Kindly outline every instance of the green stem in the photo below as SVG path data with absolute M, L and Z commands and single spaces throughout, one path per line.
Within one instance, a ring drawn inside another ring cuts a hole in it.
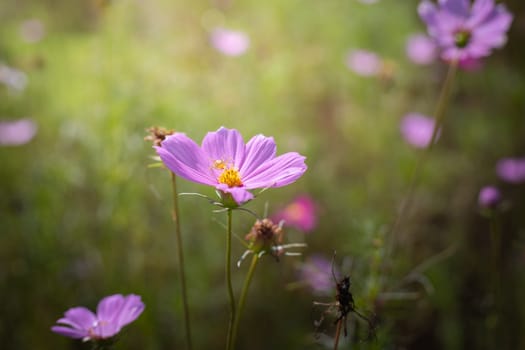
M 437 102 L 434 113 L 435 122 L 430 141 L 426 148 L 421 152 L 411 173 L 408 188 L 405 197 L 402 201 L 393 225 L 386 239 L 387 241 L 384 256 L 384 264 L 388 263 L 389 259 L 395 248 L 397 231 L 401 224 L 402 220 L 410 209 L 419 176 L 420 171 L 427 155 L 435 143 L 444 120 L 445 114 L 457 69 L 458 61 L 452 61 L 450 65 Z
M 501 241 L 500 226 L 497 212 L 493 211 L 491 214 L 490 222 L 491 238 L 492 254 L 493 280 L 493 297 L 496 305 L 499 299 L 500 279 L 500 261 Z
M 106 343 L 99 341 L 95 341 L 92 343 L 91 350 L 111 350 L 112 347 L 110 343 Z
M 234 349 L 236 339 L 238 332 L 238 328 L 241 316 L 243 312 L 248 290 L 250 286 L 254 273 L 256 267 L 259 259 L 259 254 L 254 254 L 241 292 L 239 301 L 235 317 L 235 321 L 234 323 L 231 341 L 231 348 L 228 350 Z
M 439 97 L 434 115 L 435 119 L 435 123 L 432 134 L 431 141 L 428 145 L 426 149 L 427 151 L 431 149 L 435 142 L 439 132 L 440 127 L 442 126 L 445 114 L 446 109 L 450 95 L 454 79 L 456 74 L 458 62 L 453 60 L 450 64 L 448 72 L 446 77 Z
M 178 263 L 181 285 L 181 289 L 184 312 L 185 324 L 186 337 L 187 345 L 188 350 L 192 349 L 191 331 L 190 320 L 190 315 L 187 291 L 186 282 L 184 263 L 183 247 L 182 240 L 182 236 L 180 226 L 179 210 L 178 201 L 178 197 L 176 179 L 176 175 L 171 171 L 172 188 L 173 192 L 173 208 L 172 217 L 175 224 L 176 230 L 177 247 L 179 264 Z
M 226 252 L 226 264 L 225 268 L 226 272 L 226 280 L 229 299 L 230 307 L 230 317 L 228 327 L 226 350 L 232 349 L 232 334 L 234 325 L 235 317 L 235 301 L 232 284 L 231 275 L 231 250 L 232 228 L 232 209 L 227 209 L 227 229 Z
M 502 323 L 500 317 L 502 313 L 501 304 L 502 295 L 501 290 L 501 278 L 500 274 L 501 270 L 501 227 L 498 212 L 493 208 L 490 217 L 490 224 L 491 242 L 492 254 L 491 258 L 492 276 L 491 280 L 492 300 L 492 310 L 487 319 L 488 333 L 490 343 L 494 349 L 504 336 L 502 332 Z

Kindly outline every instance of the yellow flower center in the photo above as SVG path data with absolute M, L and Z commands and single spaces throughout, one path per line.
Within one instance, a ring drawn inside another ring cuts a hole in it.
M 213 168 L 217 170 L 223 170 L 227 168 L 227 162 L 221 159 L 216 159 L 218 160 L 213 161 L 212 168 Z
M 224 184 L 228 185 L 228 187 L 239 187 L 243 186 L 239 172 L 236 168 L 226 168 L 221 174 L 218 178 L 218 182 Z

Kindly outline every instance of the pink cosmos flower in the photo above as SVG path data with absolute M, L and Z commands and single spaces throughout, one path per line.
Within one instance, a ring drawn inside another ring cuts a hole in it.
M 409 113 L 402 119 L 400 127 L 401 133 L 406 142 L 413 146 L 417 148 L 426 148 L 431 140 L 434 127 L 435 123 L 434 119 L 431 118 L 418 113 Z M 438 132 L 437 138 L 439 138 L 439 130 Z
M 437 56 L 437 49 L 436 44 L 434 40 L 428 36 L 424 34 L 414 34 L 409 37 L 406 44 L 406 53 L 408 57 L 413 63 L 421 65 L 427 65 L 432 63 L 436 60 Z
M 427 0 L 423 0 L 418 7 L 419 15 L 427 25 L 428 33 L 435 39 L 442 50 L 441 57 L 448 61 L 461 61 L 467 59 L 484 57 L 490 55 L 492 49 L 502 47 L 506 41 L 506 34 L 512 21 L 512 16 L 502 4 L 495 5 L 494 0 L 476 0 L 472 3 L 468 0 L 439 0 L 437 5 Z
M 517 184 L 525 181 L 525 158 L 504 158 L 499 160 L 496 166 L 496 171 L 499 177 L 503 180 L 507 182 Z
M 97 313 L 95 314 L 85 307 L 74 307 L 65 312 L 64 317 L 57 321 L 58 325 L 51 327 L 52 331 L 64 336 L 76 339 L 82 339 L 86 341 L 92 340 L 96 341 L 110 338 L 119 333 L 122 328 L 137 319 L 143 311 L 145 307 L 141 300 L 140 296 L 131 294 L 126 296 L 119 294 L 104 297 L 97 306 Z
M 324 295 L 332 293 L 334 288 L 335 283 L 333 279 L 332 270 L 332 264 L 330 260 L 320 255 L 313 255 L 307 259 L 299 268 L 299 278 L 309 286 L 315 294 Z M 337 270 L 333 272 L 337 274 Z
M 363 76 L 372 76 L 376 75 L 380 72 L 382 65 L 382 61 L 377 54 L 370 51 L 360 49 L 352 51 L 347 55 L 346 60 L 346 66 L 357 74 Z
M 501 200 L 501 194 L 497 187 L 491 186 L 485 186 L 480 190 L 478 198 L 478 203 L 480 207 L 485 208 L 492 208 L 496 206 Z
M 244 33 L 239 31 L 234 31 L 221 28 L 217 28 L 212 31 L 211 36 L 211 40 L 212 46 L 220 52 L 228 56 L 239 56 L 247 51 L 250 45 L 250 40 L 248 36 Z
M 209 132 L 202 141 L 202 147 L 182 133 L 176 133 L 167 137 L 156 150 L 161 159 L 167 167 L 177 175 L 190 181 L 212 186 L 224 194 L 230 194 L 235 202 L 239 205 L 251 200 L 254 196 L 249 190 L 261 188 L 262 189 L 285 186 L 294 182 L 306 171 L 307 167 L 304 162 L 305 157 L 295 152 L 290 152 L 276 157 L 276 145 L 272 137 L 261 135 L 254 136 L 245 144 L 241 135 L 237 130 L 221 127 L 215 132 Z
M 277 222 L 284 221 L 284 225 L 294 227 L 305 232 L 309 232 L 314 229 L 317 223 L 316 210 L 316 206 L 312 198 L 306 195 L 299 196 L 290 203 L 276 213 L 272 218 L 273 222 Z
M 18 119 L 20 120 L 8 121 L 0 121 L 0 145 L 5 146 L 16 146 L 25 144 L 29 142 L 35 135 L 37 130 L 37 126 L 32 120 L 28 119 Z

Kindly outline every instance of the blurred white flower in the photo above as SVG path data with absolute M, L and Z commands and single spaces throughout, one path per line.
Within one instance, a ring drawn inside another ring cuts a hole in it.
M 19 92 L 24 90 L 27 84 L 27 75 L 21 71 L 3 64 L 0 64 L 0 83 L 5 84 L 8 88 Z
M 30 19 L 22 22 L 20 26 L 20 35 L 26 42 L 31 43 L 35 43 L 39 41 L 44 37 L 46 33 L 44 25 L 39 19 Z

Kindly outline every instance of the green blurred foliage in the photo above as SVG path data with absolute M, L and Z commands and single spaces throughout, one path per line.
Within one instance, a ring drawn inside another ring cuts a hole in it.
M 141 294 L 147 310 L 127 329 L 117 349 L 163 349 L 184 347 L 184 337 L 168 171 L 149 167 L 155 151 L 143 139 L 147 126 L 159 125 L 185 132 L 196 140 L 222 125 L 240 130 L 246 139 L 258 133 L 274 136 L 280 153 L 295 150 L 307 156 L 308 172 L 296 184 L 266 192 L 247 207 L 263 216 L 266 204 L 271 212 L 300 193 L 309 193 L 319 205 L 319 226 L 309 236 L 290 231 L 288 239 L 308 243 L 304 256 L 316 253 L 352 258 L 353 294 L 360 309 L 375 311 L 380 319 L 377 341 L 357 344 L 358 348 L 456 349 L 525 348 L 522 329 L 525 315 L 523 272 L 525 257 L 524 185 L 505 185 L 498 180 L 493 169 L 498 158 L 524 155 L 525 118 L 524 9 L 518 0 L 508 5 L 516 15 L 508 46 L 489 57 L 480 71 L 459 73 L 439 145 L 433 149 L 424 166 L 411 210 L 399 231 L 392 261 L 384 261 L 384 242 L 406 193 L 411 173 L 420 153 L 404 143 L 399 132 L 399 120 L 408 112 L 432 113 L 446 69 L 442 62 L 426 67 L 413 66 L 404 55 L 405 39 L 412 33 L 425 31 L 415 12 L 416 1 L 385 1 L 369 6 L 354 0 L 306 1 L 235 1 L 19 0 L 0 4 L 0 62 L 27 73 L 28 87 L 17 94 L 0 85 L 0 120 L 32 117 L 38 124 L 38 134 L 28 145 L 0 148 L 0 300 L 0 343 L 3 349 L 84 349 L 87 345 L 53 334 L 49 329 L 67 308 L 81 304 L 93 309 L 102 297 L 116 292 Z M 239 349 L 315 349 L 314 324 L 322 312 L 311 307 L 316 298 L 306 289 L 291 289 L 297 279 L 296 268 L 305 257 L 285 257 L 279 261 L 263 259 L 251 288 L 239 335 Z M 220 348 L 225 340 L 228 315 L 224 271 L 225 216 L 199 198 L 181 196 L 180 200 L 195 348 Z M 476 201 L 480 187 L 492 183 L 500 186 L 509 205 L 503 215 L 501 300 L 505 300 L 497 320 L 488 308 L 491 291 L 489 220 L 479 214 Z M 251 38 L 251 48 L 241 57 L 225 57 L 211 47 L 208 34 L 216 25 L 245 31 Z M 377 78 L 363 78 L 345 68 L 345 54 L 356 47 L 375 51 L 388 62 L 389 71 Z M 433 287 L 428 295 L 418 283 L 404 283 L 403 277 L 413 268 L 451 246 L 457 249 L 425 270 L 426 282 Z M 45 36 L 35 44 L 23 41 L 19 30 L 26 19 L 39 19 L 45 27 Z M 254 221 L 246 213 L 235 212 L 234 233 L 242 238 Z M 381 301 L 381 293 L 395 289 L 419 294 L 416 299 Z M 212 190 L 180 180 L 180 191 L 213 194 Z M 247 266 L 234 270 L 234 286 L 238 292 Z M 234 261 L 244 248 L 234 240 Z

